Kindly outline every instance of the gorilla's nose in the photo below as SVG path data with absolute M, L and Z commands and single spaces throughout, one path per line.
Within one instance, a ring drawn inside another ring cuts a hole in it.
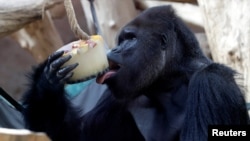
M 122 60 L 121 50 L 119 48 L 115 48 L 113 49 L 107 54 L 107 58 L 110 60 L 117 62 L 121 62 Z

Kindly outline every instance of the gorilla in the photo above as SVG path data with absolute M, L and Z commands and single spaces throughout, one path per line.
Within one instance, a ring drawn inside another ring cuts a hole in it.
M 80 109 L 74 106 L 64 93 L 66 93 L 64 88 L 68 80 L 72 75 L 72 70 L 77 67 L 77 64 L 70 65 L 63 68 L 60 67 L 71 58 L 70 56 L 62 57 L 63 52 L 58 52 L 52 53 L 48 59 L 33 69 L 30 78 L 30 86 L 24 95 L 23 100 L 24 109 L 23 114 L 27 128 L 33 131 L 45 132 L 53 141 L 163 141 L 203 141 L 207 140 L 208 134 L 208 126 L 213 125 L 245 125 L 249 123 L 249 116 L 246 108 L 246 104 L 242 88 L 236 82 L 235 76 L 239 74 L 225 65 L 213 62 L 203 54 L 193 33 L 175 13 L 173 8 L 167 5 L 150 8 L 144 11 L 120 30 L 117 40 L 117 46 L 110 51 L 107 55 L 109 62 L 109 70 L 104 74 L 96 77 L 96 81 L 100 86 L 107 85 L 107 89 L 105 90 L 93 109 L 83 115 L 80 114 Z

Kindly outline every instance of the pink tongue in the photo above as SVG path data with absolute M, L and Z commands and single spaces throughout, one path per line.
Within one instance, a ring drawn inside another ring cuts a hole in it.
M 109 71 L 104 74 L 96 78 L 96 82 L 100 84 L 103 84 L 104 81 L 110 77 L 112 77 L 110 76 L 116 73 L 115 71 Z

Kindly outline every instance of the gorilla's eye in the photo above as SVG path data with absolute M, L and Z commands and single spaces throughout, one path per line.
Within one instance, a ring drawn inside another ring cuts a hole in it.
M 126 40 L 131 40 L 136 38 L 134 33 L 130 32 L 129 32 L 125 34 L 124 37 Z
M 118 39 L 118 44 L 121 44 L 123 41 L 128 40 L 132 40 L 136 39 L 136 35 L 134 31 L 135 30 L 123 30 L 123 31 L 120 35 Z

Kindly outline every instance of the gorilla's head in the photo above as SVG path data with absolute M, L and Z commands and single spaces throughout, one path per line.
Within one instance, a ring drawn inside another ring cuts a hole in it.
M 159 6 L 157 7 L 149 8 L 143 12 L 123 28 L 118 36 L 118 42 L 116 47 L 108 54 L 109 64 L 109 71 L 105 74 L 96 79 L 98 83 L 106 83 L 117 98 L 132 98 L 144 93 L 146 90 L 151 89 L 154 84 L 169 83 L 180 75 L 185 75 L 187 69 L 193 69 L 193 60 L 199 60 L 199 58 L 204 58 L 197 41 L 193 34 L 175 14 L 171 6 Z M 168 86 L 172 84 L 164 84 Z

